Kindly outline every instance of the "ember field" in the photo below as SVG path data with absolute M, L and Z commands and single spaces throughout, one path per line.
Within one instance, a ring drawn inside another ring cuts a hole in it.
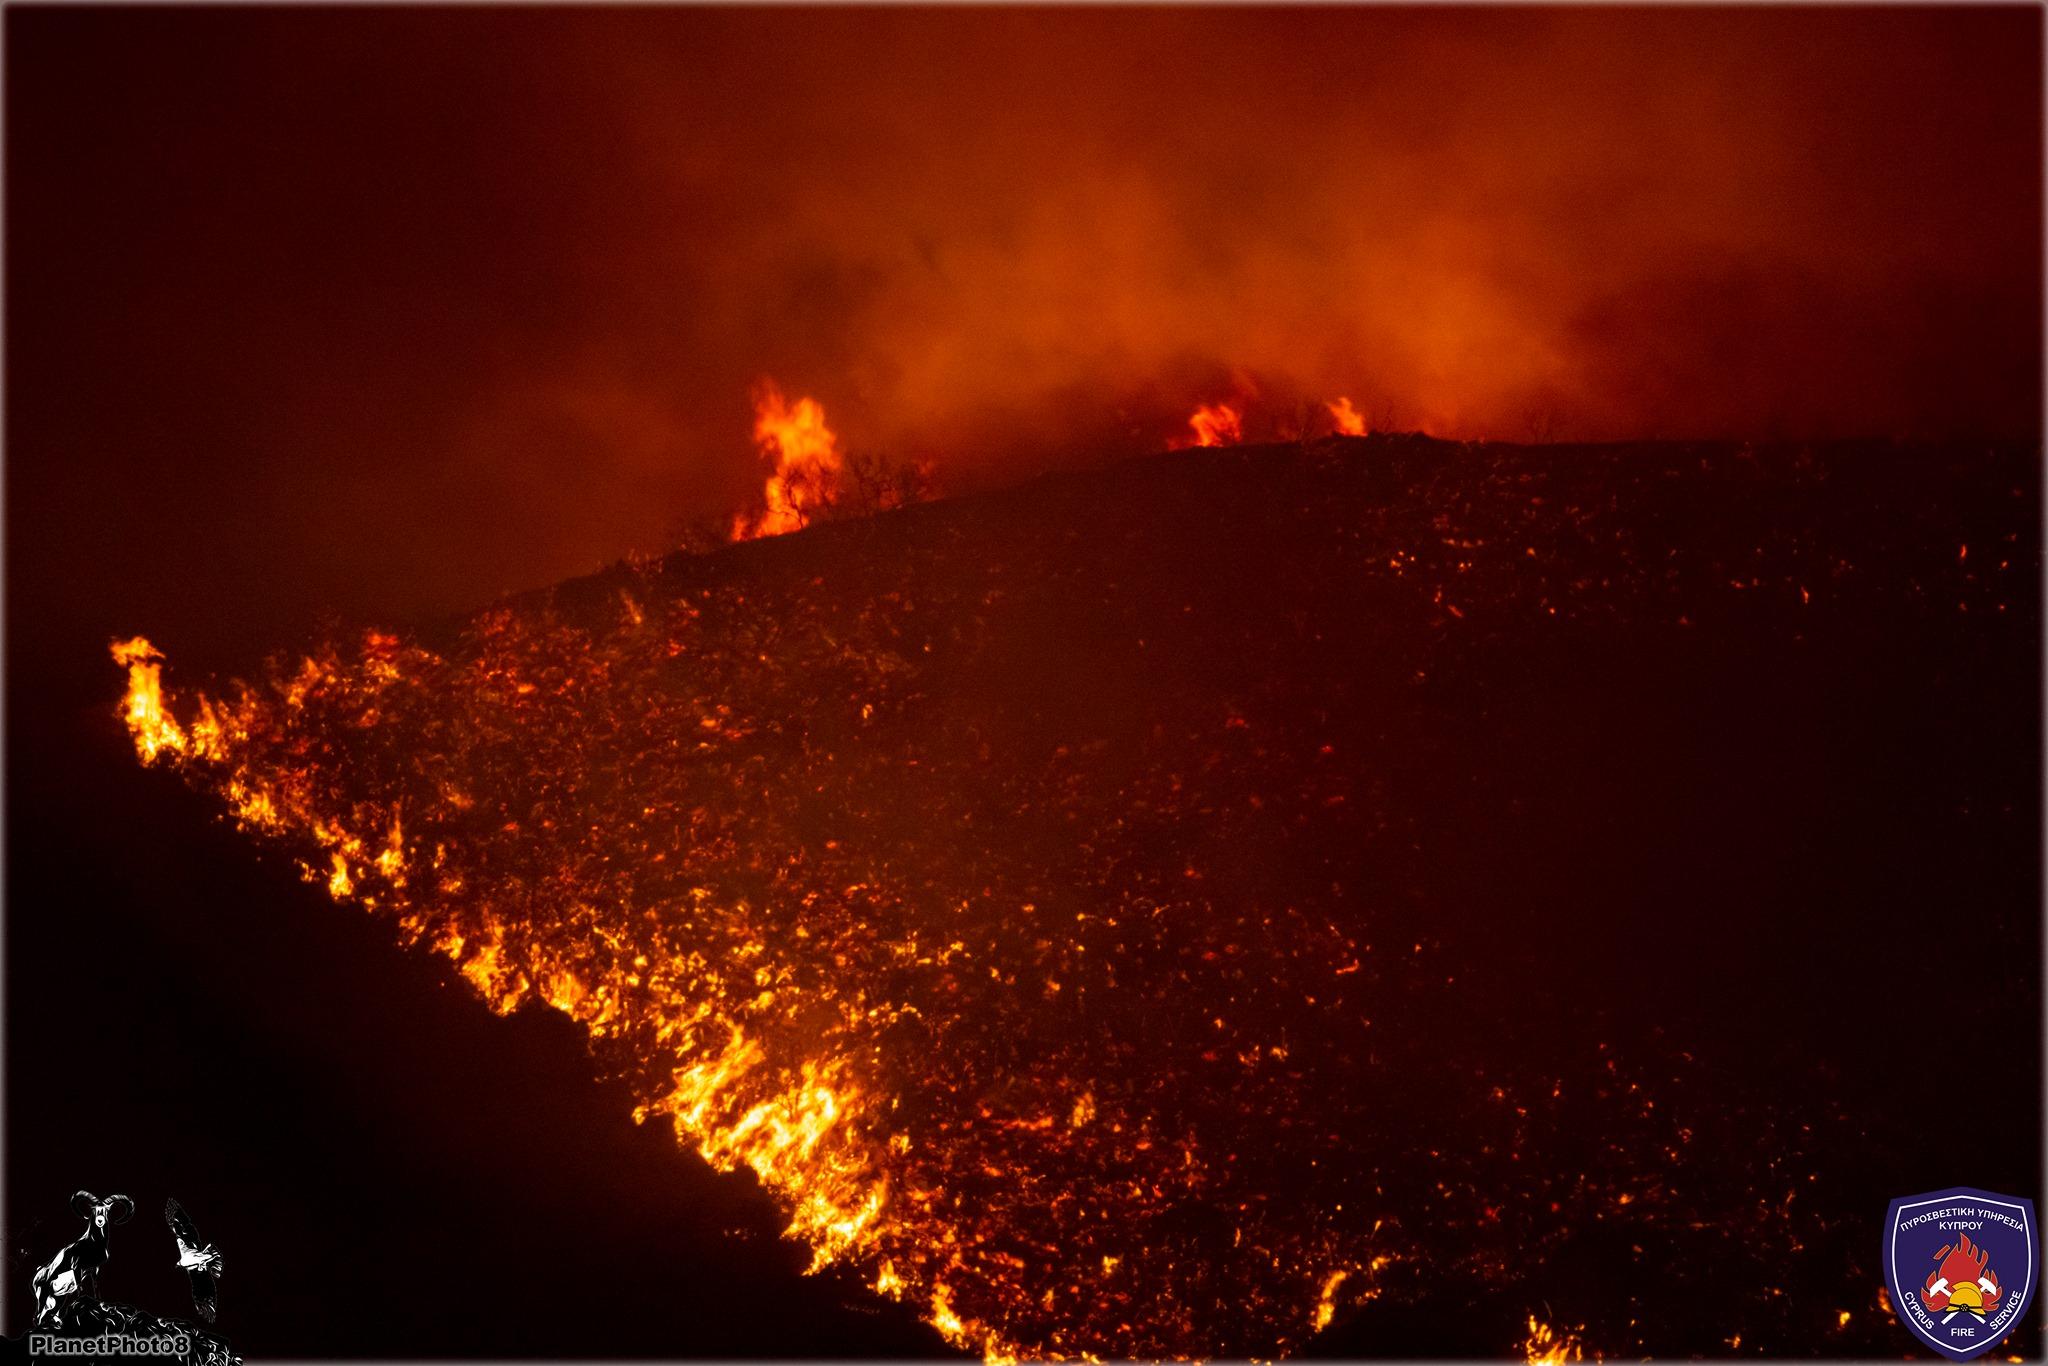
M 1522 447 L 1382 437 L 1184 452 L 602 573 L 447 624 L 353 632 L 246 685 L 203 682 L 203 664 L 123 643 L 136 745 L 419 953 L 440 955 L 498 1013 L 554 1008 L 587 1029 L 595 1065 L 714 1166 L 754 1172 L 818 1265 L 840 1264 L 980 1356 L 1894 1355 L 1904 1343 L 1878 1297 L 1877 1226 L 1892 1195 L 1956 1184 L 2038 1189 L 2038 452 L 1976 445 Z M 1968 1093 L 1967 1155 L 1938 1113 Z

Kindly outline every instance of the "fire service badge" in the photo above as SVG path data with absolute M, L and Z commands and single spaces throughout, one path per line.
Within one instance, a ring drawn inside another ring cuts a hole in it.
M 1885 1225 L 1882 1259 L 1891 1302 L 1901 1323 L 1924 1342 L 1953 1360 L 1970 1360 L 1998 1346 L 2022 1321 L 2029 1307 L 2037 1277 L 2038 1233 L 2032 1202 L 1966 1187 L 1895 1199 Z

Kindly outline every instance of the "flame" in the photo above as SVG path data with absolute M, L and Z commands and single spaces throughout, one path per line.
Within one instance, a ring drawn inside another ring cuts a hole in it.
M 122 713 L 143 763 L 152 763 L 165 751 L 182 752 L 186 745 L 185 732 L 164 709 L 161 682 L 162 655 L 147 639 L 138 636 L 125 641 L 115 642 L 110 649 L 114 661 L 128 670 L 129 684 L 123 703 Z
M 1199 405 L 1187 422 L 1192 435 L 1176 439 L 1169 444 L 1174 449 L 1186 449 L 1192 447 L 1217 447 L 1240 444 L 1243 440 L 1242 413 L 1239 407 L 1230 402 Z
M 756 389 L 754 438 L 764 455 L 772 459 L 774 468 L 764 485 L 764 510 L 750 518 L 743 513 L 734 517 L 731 536 L 735 541 L 782 534 L 802 529 L 834 500 L 844 462 L 836 436 L 827 425 L 821 404 L 806 396 L 790 405 L 774 381 L 763 381 Z
M 1337 434 L 1348 436 L 1366 436 L 1368 429 L 1365 419 L 1356 409 L 1348 396 L 1342 396 L 1325 405 L 1335 425 Z

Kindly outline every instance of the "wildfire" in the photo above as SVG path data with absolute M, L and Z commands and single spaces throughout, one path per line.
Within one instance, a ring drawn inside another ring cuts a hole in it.
M 1325 405 L 1332 419 L 1338 434 L 1348 436 L 1366 436 L 1368 428 L 1364 417 L 1357 411 L 1349 397 L 1341 396 Z
M 755 394 L 755 441 L 774 466 L 764 485 L 764 510 L 750 517 L 745 512 L 735 516 L 730 533 L 735 541 L 782 534 L 804 528 L 836 496 L 843 462 L 836 435 L 827 427 L 822 406 L 814 398 L 804 397 L 790 405 L 773 381 L 762 381 Z
M 1671 1092 L 1681 1071 L 1633 1072 L 1613 1055 L 1536 1062 L 1471 1022 L 1490 1005 L 1438 951 L 1418 832 L 1335 709 L 1303 706 L 1297 676 L 1146 694 L 1134 740 L 1075 730 L 1015 676 L 1054 622 L 1084 614 L 1091 649 L 1135 621 L 1131 650 L 1250 656 L 1329 621 L 1257 612 L 1205 641 L 1197 598 L 1130 597 L 1143 566 L 1165 561 L 1123 504 L 1043 491 L 1002 518 L 941 506 L 900 549 L 818 565 L 677 560 L 492 609 L 437 636 L 369 632 L 209 696 L 169 696 L 160 652 L 138 637 L 111 646 L 128 682 L 120 713 L 143 763 L 171 768 L 297 860 L 309 882 L 383 919 L 400 942 L 442 956 L 493 1012 L 552 1008 L 584 1028 L 600 1066 L 630 1087 L 636 1121 L 660 1120 L 710 1165 L 755 1174 L 817 1265 L 848 1264 L 959 1347 L 987 1357 L 1276 1356 L 1368 1299 L 1420 1302 L 1439 1283 L 1504 1294 L 1596 1221 L 1656 1231 L 1660 1246 L 1724 1260 L 1772 1256 L 1792 1219 L 1782 1188 L 1798 1156 Z M 1599 472 L 1511 467 L 1470 453 L 1424 460 L 1436 504 L 1365 482 L 1310 536 L 1292 500 L 1270 552 L 1341 546 L 1342 584 L 1432 638 L 1479 630 L 1442 606 L 1453 592 L 1490 634 L 1516 615 L 1546 624 L 1673 609 L 1664 549 L 1616 532 L 1612 506 L 1547 482 Z M 783 473 L 840 468 L 821 409 L 763 390 L 760 433 Z M 1760 1153 L 1720 1204 L 1670 1175 L 1699 1151 Z M 1757 581 L 1800 582 L 1834 547 L 1799 546 L 1746 562 Z M 1584 1361 L 1579 1337 L 1530 1318 L 1528 1361 Z M 1329 851 L 1362 849 L 1379 888 L 1339 884 Z M 762 535 L 806 504 L 773 479 Z M 1331 582 L 1318 548 L 1290 568 L 1291 582 Z M 1351 478 L 1327 452 L 1302 451 L 1322 483 Z

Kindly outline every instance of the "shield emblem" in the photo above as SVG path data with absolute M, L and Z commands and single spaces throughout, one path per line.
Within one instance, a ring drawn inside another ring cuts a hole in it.
M 1893 1200 L 1885 1227 L 1882 1263 L 1895 1316 L 1920 1340 L 1953 1360 L 1970 1360 L 1996 1347 L 2018 1326 L 2029 1308 L 2038 1274 L 2038 1229 L 2031 1201 L 1970 1188 L 1954 1188 Z

